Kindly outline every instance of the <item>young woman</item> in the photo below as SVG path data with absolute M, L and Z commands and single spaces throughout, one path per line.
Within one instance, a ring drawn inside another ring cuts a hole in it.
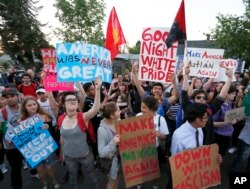
M 164 117 L 156 113 L 158 108 L 158 100 L 151 96 L 148 96 L 142 100 L 141 107 L 141 113 L 137 114 L 138 115 L 136 116 L 141 115 L 148 113 L 152 113 L 154 116 L 154 125 L 155 129 L 154 133 L 156 137 L 156 146 L 158 153 L 158 157 L 159 163 L 163 163 L 165 160 L 164 154 L 162 153 L 162 149 L 160 144 L 164 141 L 169 133 L 168 127 L 166 121 Z M 154 180 L 153 182 L 154 184 L 153 189 L 158 189 L 157 180 Z M 142 186 L 141 185 L 137 185 L 137 189 L 141 189 Z
M 64 109 L 66 115 L 62 121 L 60 129 L 61 137 L 61 156 L 65 161 L 69 171 L 69 189 L 77 189 L 77 181 L 78 165 L 81 164 L 82 170 L 88 178 L 92 181 L 93 185 L 93 189 L 100 189 L 101 187 L 99 184 L 97 175 L 95 169 L 94 162 L 94 158 L 92 153 L 88 145 L 87 138 L 87 133 L 82 131 L 80 127 L 79 128 L 79 123 L 77 117 L 78 113 L 77 112 L 79 108 L 79 101 L 76 94 L 73 92 L 68 92 L 63 94 L 61 101 L 61 108 Z M 84 121 L 88 130 L 89 120 L 95 116 L 99 110 L 100 106 L 100 90 L 102 82 L 99 78 L 96 78 L 94 82 L 95 86 L 96 93 L 94 103 L 90 110 L 82 114 L 82 118 Z
M 52 127 L 52 117 L 47 113 L 43 110 L 35 98 L 31 96 L 26 96 L 28 97 L 25 97 L 21 105 L 21 114 L 20 121 L 23 121 L 36 114 L 38 114 L 46 125 L 49 127 Z M 55 175 L 55 170 L 54 166 L 56 162 L 56 158 L 54 153 L 53 153 L 45 160 L 39 164 L 36 168 L 39 174 L 40 179 L 43 185 L 43 189 L 47 189 L 48 188 L 47 177 L 47 173 L 51 178 L 55 189 L 60 188 L 60 185 L 57 183 Z
M 109 102 L 103 106 L 103 111 L 102 109 L 103 117 L 105 119 L 102 120 L 97 134 L 98 138 L 98 148 L 99 156 L 102 158 L 113 158 L 113 159 L 110 171 L 108 174 L 108 182 L 106 188 L 107 189 L 118 189 L 119 179 L 120 179 L 121 167 L 117 144 L 120 142 L 120 137 L 116 132 L 115 125 L 115 121 L 120 118 L 120 114 L 121 112 L 118 106 L 113 102 Z

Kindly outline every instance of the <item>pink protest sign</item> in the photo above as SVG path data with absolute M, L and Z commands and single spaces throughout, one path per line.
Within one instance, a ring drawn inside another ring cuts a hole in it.
M 74 83 L 72 82 L 58 82 L 57 79 L 57 74 L 55 73 L 56 74 L 51 74 L 47 75 L 44 79 L 44 87 L 46 91 L 73 91 L 74 89 Z
M 43 66 L 43 71 L 46 73 L 55 73 L 56 59 L 56 54 L 55 49 L 51 49 L 45 48 L 47 49 L 41 49 L 42 58 Z

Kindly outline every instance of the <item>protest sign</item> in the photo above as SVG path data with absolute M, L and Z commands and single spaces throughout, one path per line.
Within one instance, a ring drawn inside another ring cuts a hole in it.
M 222 81 L 226 82 L 228 77 L 227 78 L 225 71 L 226 73 L 226 69 L 224 69 L 226 68 L 232 69 L 233 71 L 233 73 L 235 73 L 237 66 L 238 63 L 237 60 L 231 59 L 222 59 L 220 63 L 223 66 L 221 69 L 220 67 L 218 74 L 218 77 L 214 79 L 214 82 L 218 82 Z M 234 76 L 233 74 L 233 80 L 231 81 L 236 81 L 235 77 Z
M 206 188 L 217 185 L 221 183 L 220 169 L 218 159 L 218 144 L 211 144 L 213 145 L 208 145 L 198 148 L 190 150 L 186 150 L 176 154 L 170 157 L 170 162 L 173 184 L 173 189 L 188 188 Z
M 56 63 L 56 53 L 55 49 L 51 49 L 47 48 L 45 49 L 41 49 L 42 58 L 43 66 L 43 71 L 46 73 L 55 73 Z
M 184 53 L 185 51 L 184 62 L 186 63 L 190 61 L 191 61 L 190 70 L 190 76 L 204 77 L 211 78 L 217 78 L 219 73 L 221 59 L 223 59 L 224 51 L 224 49 L 216 49 L 196 48 L 190 48 L 186 49 L 186 47 Z
M 240 120 L 244 119 L 245 115 L 245 107 L 240 107 L 242 108 L 236 108 L 229 111 L 226 111 L 225 114 L 225 122 L 229 122 L 234 120 L 235 119 Z
M 241 60 L 242 59 L 237 59 L 237 64 L 238 62 L 237 66 L 236 71 L 242 73 L 243 73 L 243 71 L 245 67 L 245 61 Z
M 57 79 L 57 73 L 53 73 L 51 74 L 47 74 L 47 75 L 44 79 L 43 81 L 44 87 L 46 91 L 73 91 L 74 89 L 74 83 L 72 82 L 58 82 Z
M 56 45 L 57 66 L 56 66 L 58 81 L 65 82 L 70 82 L 78 81 L 89 82 L 93 81 L 97 76 L 105 82 L 111 83 L 112 79 L 112 63 L 110 57 L 110 51 L 102 47 L 96 45 L 79 43 L 60 43 Z
M 116 129 L 118 134 L 120 134 L 119 152 L 120 152 L 122 164 L 122 168 L 125 180 L 126 186 L 128 188 L 137 184 L 140 184 L 150 180 L 152 180 L 160 177 L 160 174 L 158 161 L 156 145 L 156 138 L 153 133 L 154 127 L 153 119 L 153 115 L 143 115 L 119 121 L 116 124 Z
M 178 46 L 178 42 L 174 43 L 172 47 L 168 49 L 165 43 L 166 38 L 169 33 L 169 28 L 153 28 L 149 27 L 143 29 L 141 46 L 139 63 L 139 67 L 138 78 L 139 80 L 159 82 L 166 83 L 171 83 L 171 74 L 175 72 L 175 61 Z
M 29 165 L 33 168 L 37 165 L 42 161 L 48 158 L 58 147 L 54 140 L 47 129 L 46 130 L 42 129 L 44 124 L 39 115 L 35 115 L 30 118 L 26 119 L 27 120 L 21 122 L 20 125 L 19 125 L 15 127 L 11 127 L 11 129 L 8 129 L 6 134 L 10 137 L 12 141 L 27 161 Z

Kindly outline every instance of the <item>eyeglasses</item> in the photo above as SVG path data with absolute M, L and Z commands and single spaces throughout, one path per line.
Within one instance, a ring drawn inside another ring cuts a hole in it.
M 75 98 L 71 99 L 66 99 L 65 102 L 68 103 L 77 103 L 79 101 Z
M 196 96 L 195 98 L 199 100 L 201 99 L 206 100 L 208 99 L 204 96 Z

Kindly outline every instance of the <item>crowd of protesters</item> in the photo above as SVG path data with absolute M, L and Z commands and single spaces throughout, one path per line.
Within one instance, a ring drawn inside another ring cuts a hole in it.
M 40 116 L 51 135 L 58 144 L 59 149 L 33 169 L 29 169 L 31 176 L 39 178 L 43 189 L 48 188 L 48 175 L 55 189 L 61 187 L 55 177 L 55 165 L 57 161 L 64 161 L 68 169 L 69 183 L 69 189 L 78 188 L 78 176 L 80 170 L 86 178 L 92 181 L 93 188 L 101 189 L 96 170 L 98 157 L 108 157 L 113 159 L 110 171 L 107 175 L 108 179 L 106 189 L 118 189 L 119 181 L 122 173 L 119 152 L 120 137 L 116 132 L 115 124 L 116 120 L 149 113 L 154 115 L 155 134 L 159 163 L 163 164 L 168 162 L 168 157 L 184 150 L 206 145 L 217 143 L 219 147 L 219 157 L 223 157 L 227 153 L 233 153 L 237 151 L 238 155 L 231 165 L 231 171 L 236 172 L 246 171 L 250 172 L 250 76 L 248 69 L 242 74 L 237 73 L 233 74 L 232 70 L 224 68 L 228 79 L 224 82 L 216 82 L 212 79 L 193 77 L 189 76 L 190 70 L 189 66 L 185 66 L 180 72 L 171 76 L 171 84 L 165 85 L 159 82 L 138 81 L 138 64 L 133 64 L 130 71 L 126 70 L 124 75 L 113 74 L 112 84 L 104 83 L 98 77 L 92 82 L 82 84 L 75 83 L 75 91 L 63 91 L 47 92 L 43 86 L 43 74 L 39 75 L 31 68 L 20 77 L 16 77 L 14 68 L 8 69 L 7 86 L 0 86 L 0 106 L 1 110 L 0 117 L 0 174 L 3 175 L 10 171 L 12 189 L 22 189 L 22 169 L 27 163 L 10 139 L 5 135 L 8 128 L 17 126 L 22 121 L 36 114 Z M 245 107 L 246 118 L 241 120 L 235 119 L 229 122 L 225 122 L 225 112 L 243 106 Z M 158 189 L 158 180 L 153 180 L 152 189 Z M 248 161 L 246 169 L 242 168 L 241 163 L 247 159 Z M 88 132 L 82 132 L 82 123 Z M 143 183 L 137 185 L 138 189 L 143 188 Z M 171 189 L 171 181 L 165 186 Z M 5 156 L 8 161 L 8 167 L 4 162 Z M 232 80 L 234 75 L 237 80 Z

